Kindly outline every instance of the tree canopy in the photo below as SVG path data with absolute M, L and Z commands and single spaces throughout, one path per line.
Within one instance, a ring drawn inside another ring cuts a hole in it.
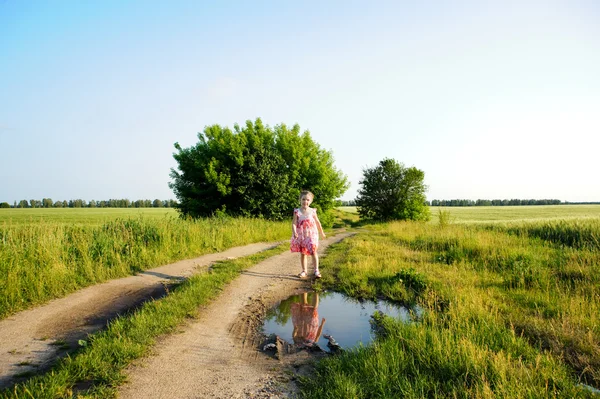
M 255 122 L 247 121 L 244 127 L 235 124 L 233 130 L 217 125 L 207 126 L 202 133 L 198 133 L 199 143 L 186 149 L 175 143 L 177 152 L 173 155 L 178 164 L 178 170 L 171 169 L 171 187 L 179 202 L 177 206 L 183 215 L 194 217 L 209 216 L 221 211 L 233 216 L 259 216 L 277 220 L 291 217 L 291 210 L 299 204 L 299 194 L 304 188 L 315 193 L 315 206 L 326 212 L 333 207 L 335 199 L 342 195 L 348 187 L 346 176 L 335 168 L 332 154 L 313 141 L 308 131 L 301 133 L 299 125 L 295 125 L 289 130 L 284 123 L 273 128 L 264 125 L 259 117 Z
M 361 218 L 383 221 L 394 220 L 429 220 L 429 209 L 426 204 L 425 192 L 427 188 L 424 182 L 424 172 L 414 167 L 407 168 L 402 164 L 393 159 L 385 158 L 376 167 L 363 169 L 363 179 L 358 183 L 363 187 L 359 188 L 356 204 Z

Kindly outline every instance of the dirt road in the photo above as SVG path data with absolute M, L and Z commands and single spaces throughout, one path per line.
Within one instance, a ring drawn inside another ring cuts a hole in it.
M 261 262 L 245 272 L 225 289 L 219 298 L 203 309 L 199 317 L 181 328 L 179 333 L 167 336 L 157 344 L 154 355 L 140 360 L 127 370 L 128 382 L 121 388 L 119 397 L 127 399 L 174 398 L 268 398 L 287 397 L 294 394 L 294 374 L 303 362 L 298 356 L 291 362 L 280 361 L 258 350 L 262 337 L 257 330 L 266 309 L 293 294 L 310 286 L 310 279 L 302 280 L 295 276 L 300 271 L 298 254 L 286 252 Z M 329 245 L 348 237 L 350 233 L 342 233 L 321 242 L 320 253 L 324 252 Z
M 66 297 L 52 301 L 42 306 L 16 314 L 0 321 L 0 388 L 8 386 L 16 381 L 15 376 L 21 373 L 42 371 L 59 356 L 64 355 L 68 348 L 76 346 L 79 339 L 85 338 L 87 334 L 97 331 L 105 326 L 107 321 L 119 314 L 141 304 L 149 299 L 165 295 L 165 282 L 185 278 L 216 261 L 232 257 L 243 257 L 273 247 L 275 243 L 257 243 L 171 264 L 146 271 L 134 276 L 111 281 L 86 288 Z

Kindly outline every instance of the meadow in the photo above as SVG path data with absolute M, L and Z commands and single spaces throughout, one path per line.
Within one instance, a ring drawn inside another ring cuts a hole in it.
M 10 224 L 40 224 L 38 223 L 51 224 L 76 225 L 80 226 L 99 225 L 118 218 L 131 218 L 142 217 L 148 219 L 178 218 L 178 212 L 173 208 L 11 208 L 7 209 L 0 209 L 0 225 L 5 223 Z
M 230 218 L 211 218 L 195 220 L 183 220 L 177 217 L 175 210 L 155 208 L 123 209 L 2 209 L 0 213 L 0 319 L 18 311 L 70 293 L 80 288 L 115 278 L 131 275 L 146 269 L 252 242 L 275 241 L 289 238 L 290 231 L 289 222 L 272 222 L 260 219 Z
M 408 323 L 381 317 L 373 318 L 378 337 L 373 345 L 348 351 L 342 356 L 331 358 L 317 364 L 315 375 L 303 380 L 303 396 L 309 398 L 410 398 L 433 397 L 446 398 L 599 397 L 590 387 L 600 387 L 600 236 L 600 217 L 556 219 L 545 217 L 533 222 L 529 213 L 526 218 L 492 223 L 422 223 L 398 222 L 368 226 L 369 231 L 346 240 L 328 253 L 322 260 L 323 277 L 320 288 L 340 291 L 357 298 L 383 297 L 411 306 L 417 304 L 426 309 L 424 316 Z M 480 215 L 479 221 L 490 216 Z
M 332 247 L 320 262 L 324 277 L 313 288 L 339 291 L 356 298 L 385 298 L 409 306 L 419 305 L 426 311 L 409 323 L 375 315 L 372 323 L 378 337 L 372 344 L 317 362 L 314 374 L 301 380 L 302 398 L 548 398 L 600 398 L 590 387 L 600 387 L 600 206 L 555 206 L 446 208 L 432 209 L 432 220 L 426 223 L 400 222 L 361 225 L 358 234 Z M 85 216 L 73 225 L 42 220 L 0 221 L 0 268 L 10 259 L 12 269 L 2 270 L 2 276 L 25 276 L 26 270 L 11 274 L 19 263 L 28 262 L 28 268 L 45 270 L 55 258 L 72 266 L 46 270 L 70 270 L 67 281 L 76 281 L 79 275 L 86 285 L 96 282 L 92 269 L 98 269 L 99 278 L 113 278 L 110 265 L 117 265 L 124 275 L 172 257 L 188 257 L 197 252 L 214 251 L 239 242 L 239 231 L 244 231 L 242 241 L 289 238 L 289 222 L 273 223 L 256 220 L 218 219 L 187 221 L 168 216 L 105 219 L 98 223 L 85 220 Z M 147 304 L 129 316 L 111 322 L 107 330 L 91 336 L 89 345 L 58 363 L 52 372 L 17 385 L 12 391 L 0 392 L 0 397 L 71 397 L 73 385 L 93 380 L 93 389 L 81 397 L 113 397 L 124 377 L 121 370 L 133 359 L 147 354 L 155 336 L 171 332 L 181 320 L 196 312 L 198 305 L 219 294 L 217 288 L 257 261 L 287 248 L 284 244 L 278 249 L 251 257 L 220 264 L 219 273 L 196 276 L 164 298 Z M 359 222 L 357 213 L 337 211 L 334 226 L 351 228 Z M 21 280 L 22 290 L 39 283 L 30 279 Z
M 431 214 L 431 218 L 430 223 L 437 224 L 440 212 L 447 213 L 451 221 L 457 223 L 503 223 L 508 221 L 547 220 L 559 220 L 600 218 L 600 205 L 544 205 L 540 206 L 498 206 L 476 207 L 429 207 Z M 357 213 L 357 207 L 339 207 L 338 209 L 348 213 Z

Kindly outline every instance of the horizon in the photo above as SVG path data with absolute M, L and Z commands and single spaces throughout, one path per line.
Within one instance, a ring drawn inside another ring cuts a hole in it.
M 503 3 L 469 0 L 448 3 L 435 0 L 412 5 L 386 1 L 366 5 L 358 1 L 248 4 L 237 0 L 212 4 L 178 1 L 168 3 L 107 1 L 99 3 L 64 2 L 48 4 L 6 0 L 0 2 L 0 139 L 0 202 L 48 198 L 56 199 L 177 199 L 168 186 L 170 169 L 177 166 L 173 157 L 175 141 L 187 148 L 198 143 L 197 133 L 214 124 L 231 127 L 259 117 L 268 126 L 298 124 L 323 148 L 333 153 L 336 168 L 346 174 L 351 185 L 341 200 L 355 200 L 363 171 L 387 157 L 424 171 L 427 200 L 557 199 L 569 203 L 600 202 L 600 189 L 594 142 L 600 128 L 600 4 L 591 0 Z
M 80 198 L 70 199 L 55 199 L 44 197 L 40 199 L 5 201 L 0 200 L 0 204 L 7 203 L 13 208 L 26 208 L 30 209 L 37 208 L 63 208 L 67 207 L 72 208 L 109 208 L 113 207 L 118 208 L 157 207 L 152 204 L 157 200 L 161 202 L 161 207 L 174 207 L 177 203 L 177 199 L 162 199 L 156 198 L 152 199 L 148 198 L 143 199 L 115 198 L 104 200 L 100 200 L 92 199 L 88 200 Z M 534 206 L 555 205 L 600 204 L 600 201 L 583 201 L 575 202 L 565 201 L 558 199 L 509 198 L 479 199 L 475 200 L 454 198 L 455 199 L 426 199 L 428 206 L 435 207 L 460 207 L 483 206 Z M 108 205 L 110 201 L 129 201 L 129 206 L 114 206 Z M 43 206 L 43 200 L 52 199 L 52 203 L 61 202 L 62 206 Z M 543 203 L 529 204 L 515 204 L 505 203 L 511 201 L 534 201 Z M 343 203 L 350 203 L 355 201 L 355 199 L 347 200 L 335 199 Z M 471 202 L 468 204 L 451 204 L 452 201 L 461 202 Z M 490 204 L 482 205 L 476 205 L 480 201 L 490 202 Z M 37 206 L 31 206 L 31 200 L 38 201 Z M 26 201 L 28 206 L 20 207 L 21 201 Z M 344 206 L 356 206 L 354 205 L 341 205 Z M 493 202 L 500 201 L 500 204 Z M 548 204 L 542 202 L 552 202 Z M 437 202 L 443 202 L 439 205 Z M 93 201 L 94 205 L 90 206 Z

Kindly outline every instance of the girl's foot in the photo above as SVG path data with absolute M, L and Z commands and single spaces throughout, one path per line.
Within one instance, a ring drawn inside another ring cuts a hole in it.
M 319 270 L 316 270 L 314 273 L 315 278 L 317 279 L 321 278 L 321 274 L 320 274 Z
M 300 278 L 305 278 L 307 277 L 307 273 L 304 271 L 303 271 L 297 276 Z

